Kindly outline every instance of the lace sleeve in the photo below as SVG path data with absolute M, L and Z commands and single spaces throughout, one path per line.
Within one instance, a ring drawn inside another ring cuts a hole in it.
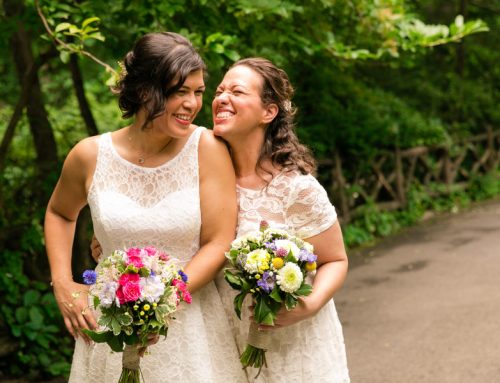
M 295 234 L 302 238 L 308 238 L 316 235 L 324 231 L 333 225 L 337 219 L 337 215 L 334 207 L 329 200 L 326 191 L 312 175 L 299 175 L 293 179 L 293 184 L 288 203 L 286 207 L 286 216 L 287 226 L 293 229 Z

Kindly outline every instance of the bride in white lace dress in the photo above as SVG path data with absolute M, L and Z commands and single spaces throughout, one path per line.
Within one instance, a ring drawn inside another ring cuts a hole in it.
M 142 374 L 146 382 L 246 382 L 246 377 L 239 364 L 237 349 L 218 293 L 212 280 L 224 263 L 224 252 L 233 238 L 236 225 L 236 200 L 234 172 L 227 149 L 211 132 L 191 124 L 201 107 L 204 84 L 204 63 L 188 41 L 175 33 L 152 33 L 141 38 L 125 59 L 126 73 L 118 86 L 120 106 L 126 117 L 134 117 L 134 122 L 126 128 L 83 140 L 74 147 L 66 159 L 61 176 L 48 205 L 45 223 L 45 237 L 55 295 L 68 330 L 76 339 L 70 382 L 117 382 L 121 371 L 121 353 L 112 353 L 107 344 L 93 344 L 81 332 L 82 328 L 96 328 L 95 315 L 88 309 L 85 286 L 74 282 L 71 273 L 71 247 L 78 213 L 86 203 L 90 205 L 95 232 L 105 255 L 123 247 L 153 245 L 181 261 L 189 278 L 189 287 L 193 295 L 193 303 L 182 308 L 169 328 L 168 337 L 149 347 L 149 353 L 141 361 Z
M 347 272 L 347 258 L 340 229 L 334 208 L 329 201 L 325 191 L 310 173 L 313 169 L 314 163 L 306 148 L 299 143 L 293 131 L 293 121 L 294 109 L 290 101 L 293 91 L 286 74 L 266 59 L 252 58 L 239 61 L 232 66 L 217 89 L 213 103 L 214 133 L 228 142 L 237 177 L 239 204 L 239 219 L 238 236 L 259 228 L 260 220 L 266 220 L 272 227 L 286 230 L 307 240 L 313 244 L 318 258 L 318 269 L 313 281 L 313 293 L 302 299 L 297 307 L 290 311 L 282 309 L 278 315 L 275 327 L 260 326 L 272 339 L 272 346 L 266 354 L 268 368 L 263 368 L 257 382 L 347 383 L 349 378 L 342 330 L 332 298 L 343 283 Z M 248 335 L 250 311 L 243 312 L 241 321 L 234 315 L 233 300 L 235 293 L 219 274 L 217 283 L 241 353 L 244 349 Z M 251 381 L 256 374 L 256 370 L 249 369 L 248 376 Z

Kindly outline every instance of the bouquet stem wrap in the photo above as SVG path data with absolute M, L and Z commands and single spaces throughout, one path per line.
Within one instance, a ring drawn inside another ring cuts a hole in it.
M 137 347 L 134 345 L 126 345 L 123 351 L 122 360 L 122 372 L 118 383 L 140 383 L 140 358 Z
M 256 348 L 267 350 L 271 347 L 272 342 L 271 335 L 267 332 L 258 330 L 258 324 L 252 321 L 250 325 L 247 341 L 247 345 L 248 344 Z

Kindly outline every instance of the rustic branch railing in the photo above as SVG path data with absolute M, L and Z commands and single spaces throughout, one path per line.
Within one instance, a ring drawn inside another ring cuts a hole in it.
M 418 183 L 426 188 L 431 193 L 436 193 L 428 188 L 432 184 L 439 184 L 444 185 L 444 194 L 466 188 L 472 177 L 497 169 L 500 163 L 500 132 L 487 127 L 486 133 L 475 136 L 449 146 L 417 147 L 406 149 L 395 148 L 394 151 L 381 151 L 373 158 L 363 161 L 344 163 L 337 152 L 331 159 L 319 160 L 319 173 L 325 177 L 321 180 L 326 185 L 332 199 L 335 203 L 341 217 L 344 222 L 350 221 L 356 209 L 368 202 L 375 203 L 381 210 L 390 210 L 405 207 L 407 193 L 413 184 Z

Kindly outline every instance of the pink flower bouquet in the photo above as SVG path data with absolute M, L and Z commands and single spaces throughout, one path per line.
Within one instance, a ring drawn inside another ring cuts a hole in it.
M 124 251 L 117 250 L 99 264 L 95 270 L 86 270 L 83 275 L 84 282 L 90 286 L 90 295 L 93 299 L 93 306 L 100 314 L 98 321 L 100 327 L 99 331 L 84 331 L 88 336 L 98 343 L 107 343 L 114 352 L 123 352 L 123 367 L 119 383 L 140 383 L 140 359 L 137 347 L 146 347 L 150 334 L 167 335 L 169 323 L 181 302 L 191 303 L 191 297 L 187 289 L 187 276 L 170 260 L 168 255 L 159 251 L 153 247 L 144 248 L 130 248 Z

